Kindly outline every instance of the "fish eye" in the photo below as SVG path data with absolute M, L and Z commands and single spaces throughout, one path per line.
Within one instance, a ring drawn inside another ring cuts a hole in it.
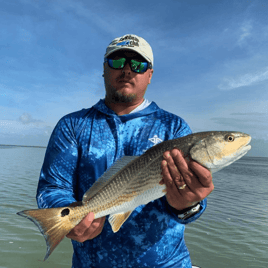
M 235 140 L 235 137 L 232 135 L 227 135 L 225 139 L 227 140 L 225 141 L 232 142 Z
M 61 217 L 63 217 L 67 215 L 69 215 L 70 211 L 68 208 L 66 208 L 62 210 L 61 213 Z

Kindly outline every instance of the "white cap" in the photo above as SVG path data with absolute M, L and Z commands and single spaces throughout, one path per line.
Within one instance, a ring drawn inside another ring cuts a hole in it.
M 114 52 L 122 49 L 126 49 L 131 50 L 136 52 L 146 59 L 149 62 L 153 65 L 153 54 L 152 49 L 148 42 L 144 39 L 143 38 L 136 35 L 130 34 L 128 34 L 121 37 L 118 37 L 113 40 L 109 45 L 106 50 L 106 52 L 104 56 L 104 58 L 106 58 L 111 54 Z

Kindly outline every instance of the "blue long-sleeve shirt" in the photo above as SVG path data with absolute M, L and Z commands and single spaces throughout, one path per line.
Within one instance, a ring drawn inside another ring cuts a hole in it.
M 76 201 L 81 201 L 84 194 L 101 175 L 117 160 L 125 155 L 140 155 L 159 142 L 184 136 L 191 133 L 189 126 L 182 118 L 161 109 L 153 102 L 143 110 L 125 115 L 119 116 L 105 105 L 104 101 L 100 100 L 97 104 L 90 108 L 66 115 L 57 124 L 50 138 L 40 176 L 37 192 L 37 202 L 39 208 L 61 207 L 66 206 Z M 191 268 L 191 263 L 189 253 L 184 240 L 184 225 L 195 220 L 204 212 L 206 205 L 206 200 L 201 201 L 201 211 L 187 220 L 180 220 L 168 204 L 165 196 L 136 208 L 117 233 L 113 233 L 107 219 L 101 234 L 92 240 L 81 243 L 72 240 L 74 252 L 72 268 L 89 267 L 136 267 L 180 267 Z

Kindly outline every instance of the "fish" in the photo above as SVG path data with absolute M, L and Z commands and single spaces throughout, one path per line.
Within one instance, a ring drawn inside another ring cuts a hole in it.
M 89 189 L 83 196 L 82 205 L 78 206 L 68 206 L 64 207 L 26 210 L 16 213 L 19 215 L 25 217 L 33 222 L 39 229 L 46 241 L 47 251 L 44 260 L 46 260 L 57 246 L 72 229 L 90 212 L 94 212 L 94 219 L 109 215 L 108 220 L 114 233 L 118 232 L 123 224 L 128 218 L 136 207 L 146 204 L 156 199 L 163 197 L 166 193 L 166 185 L 159 182 L 162 180 L 161 169 L 161 163 L 163 159 L 163 152 L 177 148 L 182 152 L 184 156 L 189 157 L 209 170 L 212 174 L 218 171 L 244 156 L 251 148 L 249 144 L 251 140 L 251 136 L 242 132 L 232 131 L 208 131 L 191 134 L 177 139 L 164 141 L 152 147 L 140 156 L 125 156 L 115 162 Z

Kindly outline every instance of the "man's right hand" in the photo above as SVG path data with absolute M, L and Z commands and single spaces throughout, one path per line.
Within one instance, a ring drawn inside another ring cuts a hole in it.
M 105 216 L 94 220 L 94 214 L 95 213 L 91 212 L 86 216 L 84 217 L 82 221 L 71 230 L 66 236 L 66 237 L 79 242 L 84 242 L 84 241 L 93 239 L 101 233 L 104 225 L 105 220 Z M 81 204 L 83 202 L 76 202 L 70 205 L 71 207 L 76 206 Z

